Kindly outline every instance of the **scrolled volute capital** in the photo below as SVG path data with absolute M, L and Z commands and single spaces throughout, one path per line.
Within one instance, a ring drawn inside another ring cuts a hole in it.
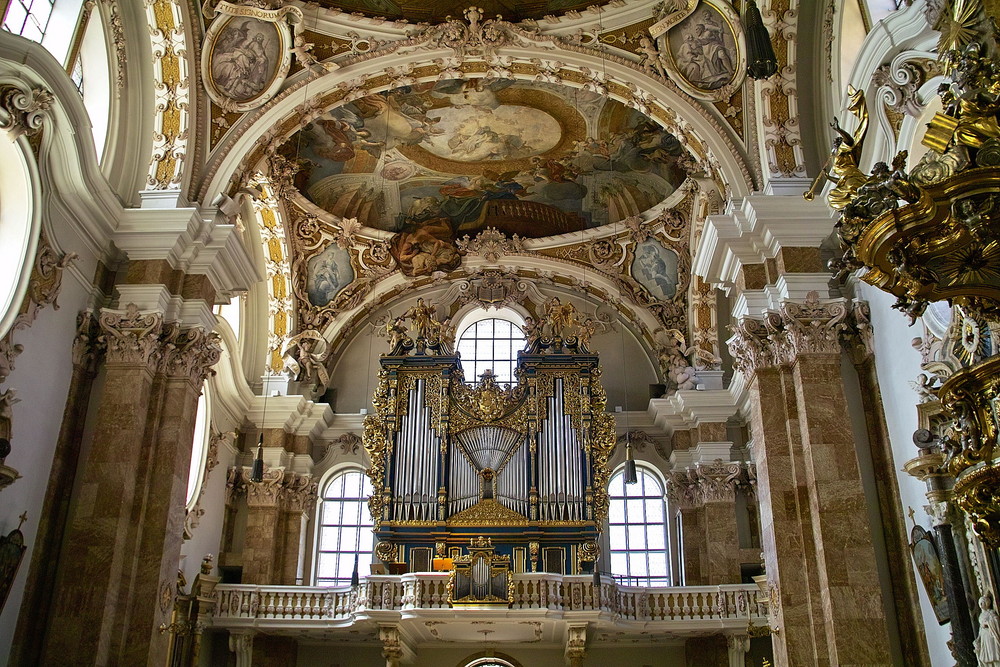
M 2 84 L 0 88 L 0 127 L 8 132 L 11 139 L 15 141 L 22 136 L 33 136 L 39 132 L 48 116 L 54 100 L 52 93 L 46 89 L 38 87 L 34 88 L 29 88 L 11 84 Z
M 740 483 L 742 474 L 742 465 L 738 462 L 726 462 L 719 459 L 709 464 L 699 463 L 695 469 L 695 475 L 697 482 L 697 492 L 702 502 L 734 502 L 736 490 Z
M 107 346 L 107 359 L 109 363 L 115 363 L 145 366 L 158 361 L 162 353 L 160 338 L 163 328 L 163 314 L 159 312 L 142 313 L 134 303 L 129 303 L 124 312 L 108 309 L 101 309 L 99 322 L 102 333 L 99 340 Z
M 284 488 L 282 492 L 283 509 L 288 512 L 308 515 L 315 506 L 318 493 L 318 484 L 310 474 L 287 473 L 284 482 Z
M 752 376 L 758 369 L 776 366 L 778 362 L 771 342 L 769 338 L 770 333 L 764 321 L 760 319 L 744 317 L 732 326 L 733 336 L 729 339 L 728 344 L 735 368 L 747 376 Z
M 681 509 L 692 509 L 700 505 L 700 497 L 698 487 L 698 479 L 694 468 L 671 471 L 666 477 L 667 498 L 672 504 Z
M 178 324 L 172 323 L 166 327 L 164 337 L 164 349 L 160 367 L 164 374 L 173 378 L 186 378 L 199 387 L 207 377 L 215 373 L 212 368 L 221 357 L 222 350 L 218 334 L 208 331 L 201 326 L 182 330 Z
M 283 484 L 285 475 L 284 470 L 280 468 L 265 469 L 261 482 L 254 482 L 247 474 L 243 475 L 242 483 L 245 489 L 248 507 L 278 507 L 281 502 L 284 488 Z
M 810 291 L 804 303 L 785 302 L 778 313 L 782 330 L 773 332 L 775 337 L 784 337 L 787 345 L 778 345 L 783 353 L 792 355 L 786 362 L 791 363 L 801 354 L 839 354 L 841 337 L 848 327 L 847 319 L 849 311 L 848 304 L 843 300 L 820 302 L 818 291 Z

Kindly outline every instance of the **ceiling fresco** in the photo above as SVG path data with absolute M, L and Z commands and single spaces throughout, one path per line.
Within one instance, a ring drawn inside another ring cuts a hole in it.
M 664 200 L 678 188 L 693 167 L 693 160 L 674 136 L 635 110 L 596 94 L 545 83 L 480 79 L 432 82 L 365 97 L 329 111 L 290 137 L 279 151 L 300 165 L 294 185 L 313 204 L 337 217 L 357 219 L 363 225 L 384 231 L 419 235 L 416 245 L 449 245 L 451 241 L 493 227 L 508 235 L 537 238 L 611 224 L 641 213 Z M 426 268 L 449 269 L 457 267 L 458 255 L 447 251 L 434 267 L 408 267 L 404 239 L 394 239 L 396 261 L 410 274 L 424 273 Z
M 413 21 L 439 22 L 451 17 L 461 16 L 464 9 L 469 6 L 468 0 L 435 0 L 431 2 L 427 0 L 319 0 L 318 4 L 325 7 L 395 19 L 401 18 Z M 507 20 L 516 22 L 526 19 L 540 19 L 547 15 L 563 13 L 573 10 L 582 10 L 597 3 L 592 0 L 583 2 L 576 0 L 478 0 L 477 5 L 485 16 L 501 15 Z

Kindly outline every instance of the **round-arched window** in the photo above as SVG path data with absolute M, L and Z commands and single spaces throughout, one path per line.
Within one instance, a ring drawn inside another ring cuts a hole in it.
M 319 510 L 319 525 L 317 539 L 317 553 L 315 581 L 317 586 L 334 586 L 350 584 L 355 562 L 359 563 L 359 575 L 364 576 L 364 570 L 371 563 L 374 543 L 373 522 L 367 503 L 372 491 L 371 483 L 365 472 L 354 469 L 335 474 L 323 487 Z
M 612 576 L 625 585 L 638 586 L 670 586 L 664 495 L 663 484 L 656 475 L 640 466 L 637 470 L 637 483 L 625 485 L 624 480 L 624 469 L 619 469 L 611 478 L 608 490 L 610 499 L 609 512 L 610 563 Z
M 514 372 L 517 362 L 517 352 L 524 348 L 526 340 L 522 329 L 512 321 L 499 318 L 489 318 L 475 321 L 464 329 L 459 336 L 457 347 L 467 382 L 477 384 L 481 375 L 488 369 L 493 371 L 499 384 L 510 384 L 515 382 Z

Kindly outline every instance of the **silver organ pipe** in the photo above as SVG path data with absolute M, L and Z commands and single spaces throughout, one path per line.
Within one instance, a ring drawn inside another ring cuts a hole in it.
M 555 379 L 554 396 L 547 398 L 547 419 L 540 424 L 538 463 L 539 519 L 544 521 L 583 520 L 584 513 L 582 449 L 570 416 L 565 414 L 564 388 L 562 379 Z
M 392 519 L 396 521 L 431 521 L 436 519 L 437 491 L 437 465 L 440 440 L 431 425 L 431 408 L 425 406 L 425 382 L 419 378 L 409 393 L 407 403 L 407 414 L 403 416 L 395 450 L 392 486 L 394 493 Z
M 495 426 L 482 426 L 467 430 L 454 436 L 449 457 L 449 516 L 474 505 L 481 497 L 481 483 L 480 472 L 487 467 L 496 473 L 496 500 L 505 506 L 526 516 L 528 511 L 528 492 L 529 452 L 520 433 L 511 429 Z

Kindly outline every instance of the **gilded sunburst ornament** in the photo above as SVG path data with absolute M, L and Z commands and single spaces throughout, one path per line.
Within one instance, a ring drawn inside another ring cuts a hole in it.
M 943 18 L 941 29 L 941 35 L 938 46 L 938 52 L 942 54 L 950 50 L 960 50 L 973 41 L 978 34 L 975 27 L 981 19 L 980 14 L 982 7 L 981 0 L 956 0 L 953 6 L 951 15 Z

